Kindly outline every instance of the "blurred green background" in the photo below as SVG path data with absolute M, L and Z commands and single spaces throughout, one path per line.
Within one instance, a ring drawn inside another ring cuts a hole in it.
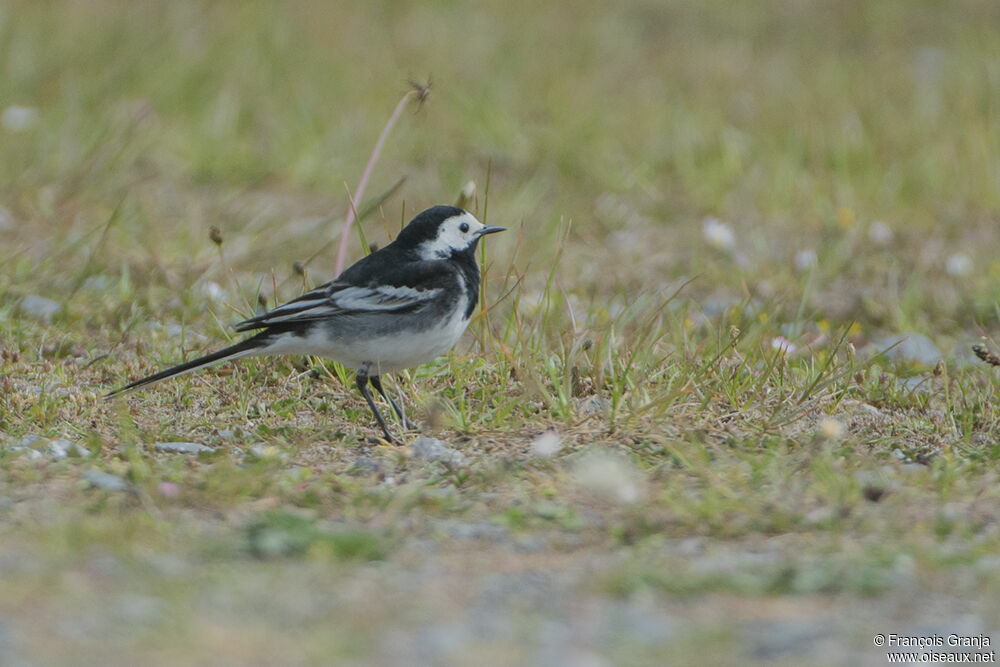
M 575 289 L 656 288 L 662 279 L 698 274 L 695 293 L 741 287 L 798 300 L 794 259 L 800 251 L 817 255 L 817 282 L 809 305 L 836 318 L 943 334 L 990 317 L 1000 281 L 996 247 L 1000 142 L 996 123 L 1000 85 L 999 9 L 993 2 L 847 2 L 699 3 L 631 2 L 615 6 L 586 1 L 570 3 L 195 3 L 6 3 L 2 4 L 0 92 L 5 105 L 30 107 L 36 121 L 21 131 L 4 130 L 0 181 L 8 222 L 0 232 L 9 251 L 39 259 L 100 226 L 121 201 L 127 214 L 96 261 L 214 251 L 202 241 L 213 223 L 250 246 L 231 258 L 237 267 L 262 272 L 310 253 L 318 237 L 332 238 L 339 226 L 303 229 L 288 220 L 342 214 L 375 139 L 409 81 L 432 82 L 432 98 L 393 133 L 376 171 L 370 197 L 406 176 L 404 189 L 384 210 L 389 221 L 453 197 L 468 179 L 477 181 L 481 198 L 490 164 L 494 221 L 523 226 L 530 244 L 522 260 L 551 250 L 559 220 L 572 220 L 575 235 L 562 269 Z M 708 253 L 700 237 L 705 216 L 719 217 L 735 232 L 738 262 Z M 954 276 L 939 280 L 949 256 L 965 254 Z M 892 234 L 866 235 L 873 222 L 883 222 Z M 6 273 L 4 280 L 19 283 L 26 273 Z

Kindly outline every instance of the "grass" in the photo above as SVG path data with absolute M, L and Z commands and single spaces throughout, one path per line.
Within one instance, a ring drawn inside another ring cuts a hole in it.
M 971 354 L 971 345 L 998 335 L 1000 60 L 993 3 L 701 3 L 696 7 L 582 2 L 576 7 L 273 3 L 8 3 L 0 7 L 0 112 L 16 105 L 36 110 L 33 123 L 0 125 L 0 633 L 0 662 L 196 662 L 213 653 L 237 663 L 559 663 L 598 657 L 613 663 L 700 663 L 876 664 L 872 632 L 996 632 L 1000 377 Z M 381 152 L 347 247 L 354 260 L 427 205 L 455 202 L 470 179 L 479 185 L 469 207 L 510 232 L 490 238 L 483 252 L 485 307 L 453 354 L 394 378 L 423 429 L 466 456 L 466 466 L 426 462 L 383 442 L 344 368 L 316 359 L 247 360 L 106 404 L 99 396 L 124 382 L 233 341 L 231 322 L 331 277 L 352 189 L 386 120 L 411 79 L 431 83 L 429 100 L 403 115 Z M 159 452 L 162 442 L 196 442 L 216 449 L 196 456 Z M 84 448 L 56 461 L 47 442 L 60 436 Z M 122 479 L 124 492 L 92 487 L 93 470 Z M 53 312 L 41 314 L 32 298 L 50 299 Z

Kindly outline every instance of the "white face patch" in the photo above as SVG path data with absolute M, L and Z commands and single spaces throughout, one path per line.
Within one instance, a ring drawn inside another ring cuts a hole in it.
M 454 251 L 464 251 L 480 237 L 480 232 L 485 226 L 469 213 L 463 213 L 444 220 L 439 227 L 437 238 L 422 243 L 417 250 L 421 259 L 428 260 L 448 259 Z

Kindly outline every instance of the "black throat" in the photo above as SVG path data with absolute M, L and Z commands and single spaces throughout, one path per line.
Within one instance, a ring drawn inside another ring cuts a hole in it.
M 453 252 L 450 260 L 458 269 L 468 301 L 464 316 L 467 320 L 474 311 L 478 303 L 480 277 L 478 265 L 475 256 L 475 246 L 460 252 Z

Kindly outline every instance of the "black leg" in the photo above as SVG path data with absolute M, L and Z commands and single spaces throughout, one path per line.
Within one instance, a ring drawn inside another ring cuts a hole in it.
M 357 387 L 365 399 L 372 412 L 383 431 L 387 439 L 390 443 L 397 444 L 390 434 L 383 418 L 377 409 L 367 385 L 369 381 L 366 367 L 358 370 L 356 377 L 356 383 Z M 372 385 L 376 384 L 373 380 Z
M 392 397 L 387 394 L 384 390 L 381 383 L 380 376 L 370 376 L 369 380 L 371 384 L 379 393 L 382 397 L 388 401 L 406 429 L 413 429 L 417 428 L 415 424 L 408 419 Z

